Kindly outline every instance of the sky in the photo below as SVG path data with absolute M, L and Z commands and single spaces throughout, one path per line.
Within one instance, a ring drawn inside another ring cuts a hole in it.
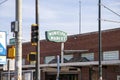
M 39 15 L 40 33 L 40 39 L 45 39 L 45 31 L 56 30 L 60 30 L 65 32 L 69 35 L 73 35 L 81 33 L 82 34 L 90 32 L 98 31 L 98 0 L 39 0 Z M 22 40 L 23 42 L 27 42 L 30 41 L 31 37 L 31 24 L 35 23 L 35 0 L 22 0 Z M 11 22 L 14 21 L 15 21 L 15 0 L 7 0 L 5 3 L 1 4 L 0 5 L 0 31 L 6 31 L 7 33 L 7 43 L 9 43 L 9 39 L 12 38 L 13 38 L 13 34 L 11 31 Z M 102 19 L 117 21 L 119 23 L 114 22 L 102 21 L 101 25 L 101 29 L 104 30 L 118 28 L 120 27 L 120 16 L 117 15 L 113 13 L 104 7 L 102 5 L 101 14 Z M 101 0 L 102 4 L 106 6 L 112 10 L 120 15 L 120 0 Z M 0 0 L 0 4 L 3 1 L 5 0 Z M 78 25 L 81 24 L 81 26 Z

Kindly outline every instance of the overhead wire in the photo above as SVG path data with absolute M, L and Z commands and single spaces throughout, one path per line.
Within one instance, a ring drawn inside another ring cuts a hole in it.
M 120 23 L 120 21 L 109 20 L 105 19 L 100 19 L 103 21 L 112 22 L 116 23 Z
M 120 14 L 119 14 L 106 6 L 102 4 L 100 5 L 102 6 L 113 13 L 120 17 Z
M 0 5 L 6 2 L 7 1 L 9 0 L 5 0 L 1 2 L 0 1 Z
M 106 6 L 102 4 L 99 4 L 108 10 L 113 13 L 119 17 L 120 17 L 120 14 L 114 11 Z M 105 19 L 100 19 L 103 21 L 112 22 L 116 23 L 120 23 L 120 21 L 109 20 Z

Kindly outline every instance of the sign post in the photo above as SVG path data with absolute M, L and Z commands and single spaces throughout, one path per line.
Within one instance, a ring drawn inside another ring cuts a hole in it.
M 61 46 L 61 63 L 64 63 L 64 43 L 62 41 Z
M 61 42 L 61 63 L 65 62 L 64 61 L 64 57 L 63 59 L 64 54 L 63 50 L 64 52 L 64 42 L 67 41 L 67 33 L 64 32 L 59 30 L 53 30 L 51 31 L 47 31 L 45 32 L 46 38 L 48 41 L 57 42 Z M 59 80 L 60 66 L 60 62 L 59 55 L 57 55 L 57 73 L 56 80 Z
M 48 41 L 59 42 L 61 42 L 61 63 L 65 62 L 64 61 L 64 57 L 63 59 L 64 54 L 63 50 L 64 52 L 64 42 L 67 41 L 67 33 L 64 32 L 59 30 L 53 30 L 51 31 L 47 31 L 45 32 L 46 38 Z M 60 64 L 59 56 L 58 54 L 57 59 L 57 73 L 56 80 L 59 80 L 59 76 L 60 70 L 59 71 L 60 66 L 59 62 Z
M 57 42 L 61 42 L 61 63 L 65 62 L 64 61 L 64 57 L 63 59 L 64 53 L 63 54 L 64 48 L 64 43 L 67 39 L 67 33 L 64 32 L 59 30 L 53 30 L 51 31 L 46 31 L 46 39 L 49 41 Z
M 56 80 L 59 80 L 59 76 L 60 70 L 60 59 L 58 54 L 57 56 L 57 73 Z

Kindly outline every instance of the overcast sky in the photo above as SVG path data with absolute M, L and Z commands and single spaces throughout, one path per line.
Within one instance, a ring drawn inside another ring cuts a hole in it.
M 40 16 L 39 14 L 40 26 L 40 38 L 43 39 L 45 38 L 45 31 L 54 30 L 61 30 L 65 32 L 69 35 L 79 34 L 79 22 L 81 22 L 81 33 L 85 33 L 89 32 L 98 31 L 98 0 L 81 0 L 81 17 L 81 21 L 79 21 L 79 12 L 80 6 L 79 8 L 80 3 L 79 2 L 80 0 L 40 0 L 39 2 Z M 35 23 L 35 5 L 34 7 L 35 2 L 34 1 L 36 0 L 23 0 L 22 5 L 22 19 L 23 17 L 22 22 L 22 35 L 23 41 L 30 41 L 31 29 L 31 24 Z M 10 26 L 12 21 L 15 21 L 15 0 L 9 0 L 4 3 L 0 5 L 0 31 L 6 31 L 8 35 L 7 34 L 7 39 L 13 38 L 12 37 L 11 26 Z M 101 0 L 103 4 L 112 10 L 119 14 L 120 14 L 120 0 Z M 102 7 L 102 19 L 104 19 L 116 21 L 120 22 L 120 16 L 118 16 L 106 9 L 107 8 Z M 106 22 L 108 21 L 102 21 L 102 30 L 111 29 L 120 27 L 120 23 Z M 0 2 L 1 2 L 5 0 L 0 0 Z

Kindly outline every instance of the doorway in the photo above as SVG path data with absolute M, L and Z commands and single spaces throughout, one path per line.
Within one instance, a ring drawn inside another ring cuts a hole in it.
M 60 75 L 59 79 L 62 80 L 78 80 L 78 75 L 76 74 L 60 74 Z M 54 74 L 49 75 L 51 74 L 47 75 L 45 76 L 47 76 L 45 80 L 56 80 L 56 75 Z

